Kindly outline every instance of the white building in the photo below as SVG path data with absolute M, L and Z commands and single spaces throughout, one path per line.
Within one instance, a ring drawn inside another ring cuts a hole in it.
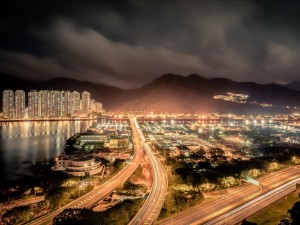
M 51 169 L 57 171 L 62 171 L 66 173 L 71 175 L 78 176 L 93 175 L 101 172 L 106 168 L 103 166 L 101 166 L 102 164 L 101 160 L 91 155 L 81 156 L 77 156 L 73 155 L 69 156 L 63 154 L 58 157 L 57 157 L 55 161 L 55 165 Z
M 90 93 L 86 91 L 85 90 L 82 94 L 82 111 L 85 112 L 89 112 L 90 108 Z
M 22 90 L 16 90 L 15 95 L 15 115 L 14 117 L 18 119 L 21 119 L 25 117 L 25 92 Z
M 14 91 L 10 89 L 3 91 L 2 102 L 2 106 L 3 118 L 10 119 L 8 118 L 13 118 L 14 114 Z
M 71 94 L 71 114 L 73 117 L 74 112 L 78 112 L 80 109 L 80 93 L 76 91 L 73 91 Z
M 82 101 L 80 98 L 80 93 L 76 91 L 71 92 L 69 91 L 47 90 L 43 90 L 39 91 L 35 90 L 31 90 L 28 94 L 28 111 L 25 106 L 26 98 L 26 93 L 22 90 L 18 90 L 15 92 L 9 89 L 3 91 L 2 102 L 2 117 L 9 119 L 14 118 L 21 119 L 25 117 L 32 118 L 68 118 L 76 116 L 83 117 L 88 117 L 89 113 L 94 112 L 99 112 L 100 107 L 102 110 L 102 104 L 90 99 L 90 93 L 85 90 L 82 94 Z
M 96 105 L 96 111 L 97 113 L 101 113 L 103 109 L 103 106 L 101 102 L 97 102 L 95 103 Z
M 62 108 L 62 112 L 61 116 L 65 118 L 71 116 L 71 92 L 69 91 L 61 91 L 61 100 Z
M 31 118 L 38 118 L 39 116 L 39 109 L 38 105 L 40 104 L 38 104 L 39 96 L 38 91 L 34 90 L 31 90 L 28 94 L 28 117 Z
M 95 112 L 96 110 L 96 101 L 94 99 L 90 99 L 90 112 Z
M 39 117 L 42 118 L 49 118 L 51 113 L 51 107 L 50 109 L 51 103 L 51 98 L 50 91 L 48 90 L 43 90 L 39 91 Z
M 52 90 L 50 96 L 51 94 L 50 106 L 51 104 L 50 108 L 51 110 L 50 117 L 57 118 L 61 117 L 62 113 L 62 108 L 61 95 L 60 91 L 54 90 Z

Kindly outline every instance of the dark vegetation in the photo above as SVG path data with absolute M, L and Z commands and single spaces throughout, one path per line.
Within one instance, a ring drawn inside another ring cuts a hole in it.
M 252 158 L 247 161 L 240 161 L 236 160 L 229 163 L 228 161 L 223 162 L 219 160 L 219 162 L 214 168 L 209 160 L 201 162 L 181 162 L 177 159 L 167 158 L 167 165 L 171 166 L 174 180 L 174 183 L 179 184 L 185 184 L 193 186 L 195 188 L 199 188 L 200 184 L 209 183 L 216 185 L 214 189 L 221 189 L 228 188 L 228 184 L 221 179 L 230 177 L 234 178 L 236 181 L 233 186 L 239 184 L 241 179 L 245 179 L 247 175 L 254 176 L 250 173 L 255 170 L 257 174 L 255 177 L 260 176 L 269 172 L 277 170 L 294 164 L 293 157 L 300 157 L 300 148 L 296 147 L 282 147 L 270 146 L 259 149 L 265 155 L 262 157 Z
M 289 209 L 287 210 L 287 214 L 285 218 L 281 219 L 278 224 L 279 225 L 299 225 L 300 223 L 300 201 L 296 201 L 298 202 L 295 202 L 291 209 Z M 244 219 L 241 224 L 242 225 L 257 225 L 257 223 L 251 222 L 245 219 Z M 300 193 L 299 196 L 300 198 Z
M 84 224 L 93 225 L 100 225 L 98 224 L 107 225 L 112 225 L 110 224 L 119 225 L 124 225 L 128 223 L 134 216 L 144 203 L 144 199 L 139 199 L 135 200 L 126 200 L 107 210 L 103 212 L 95 212 L 89 209 L 84 208 L 82 209 L 66 209 L 61 213 L 54 218 L 53 225 L 80 225 Z

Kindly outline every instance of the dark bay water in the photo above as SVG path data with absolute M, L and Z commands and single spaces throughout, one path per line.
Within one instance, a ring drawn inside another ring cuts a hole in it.
M 74 134 L 78 132 L 86 131 L 93 123 L 93 121 L 57 121 L 53 122 L 20 122 L 0 123 L 0 183 L 2 184 L 15 179 L 21 176 L 28 175 L 30 172 L 28 168 L 31 164 L 35 164 L 39 162 L 46 162 L 60 154 L 64 149 L 66 140 Z

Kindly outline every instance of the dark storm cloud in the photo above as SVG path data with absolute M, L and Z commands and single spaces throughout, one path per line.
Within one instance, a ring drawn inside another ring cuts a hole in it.
M 287 82 L 300 79 L 298 65 L 300 61 L 299 34 L 297 24 L 299 4 L 295 2 L 285 5 L 268 1 L 166 1 L 161 2 L 139 1 L 117 3 L 90 1 L 84 3 L 77 1 L 66 1 L 62 3 L 46 3 L 20 1 L 13 4 L 2 16 L 0 24 L 1 39 L 0 48 L 0 71 L 28 78 L 39 79 L 47 79 L 60 76 L 103 83 L 125 87 L 131 87 L 143 84 L 165 73 L 173 73 L 186 75 L 192 73 L 197 73 L 206 77 L 225 77 L 240 81 L 275 82 Z

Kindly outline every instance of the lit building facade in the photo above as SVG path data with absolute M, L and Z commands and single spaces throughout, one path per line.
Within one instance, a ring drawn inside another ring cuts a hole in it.
M 31 118 L 39 118 L 39 95 L 38 91 L 34 90 L 31 90 L 28 94 L 28 117 Z
M 18 90 L 15 91 L 8 89 L 3 91 L 2 102 L 2 117 L 6 119 L 10 119 L 14 118 L 18 119 L 29 118 L 63 118 L 78 117 L 78 115 L 81 117 L 88 117 L 89 113 L 96 112 L 100 112 L 102 109 L 102 104 L 90 98 L 90 93 L 85 91 L 82 94 L 82 100 L 80 97 L 80 93 L 76 91 L 71 92 L 69 91 L 47 90 L 32 90 L 28 92 L 28 109 L 26 109 L 26 93 L 22 90 Z
M 50 104 L 51 112 L 50 117 L 57 118 L 61 117 L 62 114 L 61 93 L 60 91 L 54 90 L 55 91 L 51 91 L 51 97 Z
M 85 90 L 82 94 L 82 111 L 85 112 L 89 112 L 90 108 L 90 93 L 86 91 Z
M 78 112 L 80 109 L 80 93 L 76 91 L 73 91 L 71 94 L 71 116 L 73 116 L 74 112 Z
M 90 99 L 90 112 L 95 112 L 96 110 L 96 101 L 94 99 Z
M 61 116 L 65 118 L 67 117 L 71 117 L 71 92 L 69 91 L 61 91 Z
M 9 89 L 10 90 L 5 90 L 3 91 L 2 102 L 2 106 L 3 118 L 7 119 L 12 118 L 13 118 L 14 114 L 14 91 Z
M 101 113 L 103 109 L 103 106 L 101 102 L 97 102 L 95 103 L 96 107 L 96 111 L 97 113 Z
M 25 117 L 25 92 L 22 90 L 16 90 L 15 95 L 15 99 L 14 103 L 15 107 L 15 113 L 14 118 L 21 119 Z
M 39 117 L 42 118 L 49 118 L 51 113 L 51 104 L 50 91 L 46 90 L 42 90 L 40 91 L 39 92 Z

